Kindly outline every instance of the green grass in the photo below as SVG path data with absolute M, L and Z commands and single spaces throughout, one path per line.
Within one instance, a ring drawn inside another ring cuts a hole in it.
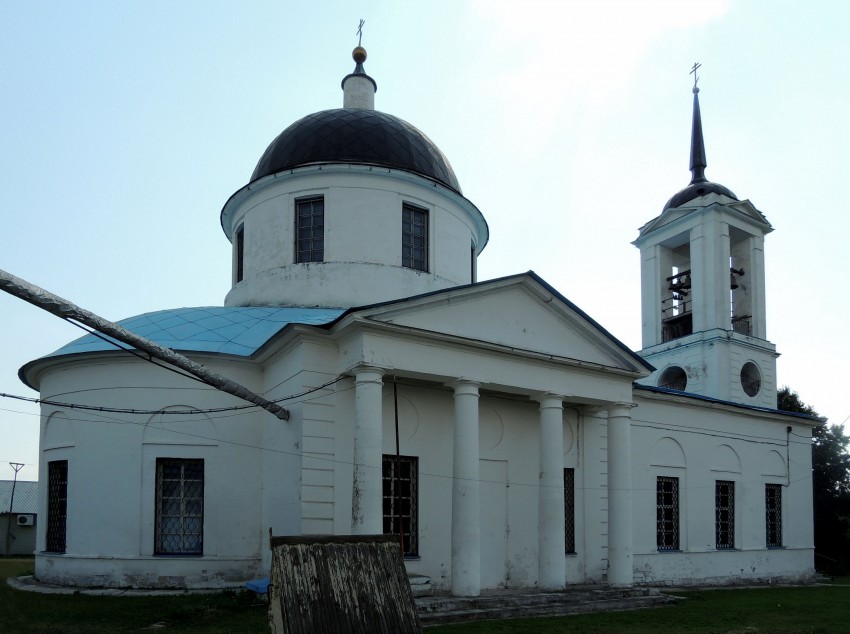
M 428 628 L 428 634 L 476 633 L 480 634 L 521 633 L 547 634 L 562 633 L 652 633 L 761 634 L 850 632 L 850 582 L 850 578 L 833 580 L 845 586 L 824 587 L 733 589 L 679 592 L 686 599 L 677 604 L 655 609 L 551 618 L 484 622 Z M 105 597 L 78 595 L 45 595 L 14 590 L 5 583 L 5 578 L 33 573 L 33 559 L 0 559 L 0 628 L 0 632 L 47 633 L 178 632 L 235 633 L 268 632 L 266 607 L 255 603 L 251 595 L 240 593 L 167 597 Z
M 266 605 L 258 605 L 249 593 L 227 593 L 165 597 L 107 597 L 79 595 L 47 595 L 14 590 L 5 581 L 6 577 L 32 574 L 34 563 L 32 559 L 0 559 L 0 632 L 68 634 L 91 634 L 122 632 L 178 632 L 229 633 L 268 632 Z

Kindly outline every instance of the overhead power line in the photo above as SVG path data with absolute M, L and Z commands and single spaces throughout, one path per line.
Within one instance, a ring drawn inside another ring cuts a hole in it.
M 208 414 L 243 410 L 258 407 L 257 405 L 240 405 L 214 408 L 200 409 L 195 408 L 182 410 L 152 409 L 119 408 L 104 406 L 78 404 L 48 399 L 42 399 L 5 393 L 0 393 L 0 398 L 4 398 L 63 408 L 111 413 L 146 415 L 162 414 L 167 415 Z M 347 377 L 339 376 L 332 380 L 313 388 L 308 389 L 297 394 L 275 399 L 272 403 L 279 403 L 296 399 L 314 393 L 338 382 Z

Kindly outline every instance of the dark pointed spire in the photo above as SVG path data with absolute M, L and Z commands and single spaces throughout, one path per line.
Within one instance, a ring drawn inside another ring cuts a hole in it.
M 691 183 L 707 182 L 704 172 L 707 165 L 698 96 L 699 88 L 695 86 L 693 89 L 694 98 L 690 164 L 689 168 L 692 173 Z
M 699 90 L 697 84 L 698 80 L 697 71 L 701 64 L 695 63 L 691 72 L 694 76 L 693 96 L 694 94 L 691 148 L 690 164 L 689 168 L 692 173 L 692 177 L 691 184 L 703 182 L 707 182 L 704 172 L 707 165 L 706 161 L 704 140 L 703 136 L 698 96 Z
M 686 204 L 695 199 L 710 193 L 722 195 L 735 200 L 739 200 L 731 190 L 717 183 L 710 182 L 705 176 L 705 170 L 707 166 L 699 103 L 696 71 L 702 65 L 695 63 L 690 73 L 695 75 L 693 90 L 694 97 L 690 162 L 690 170 L 693 174 L 689 185 L 670 198 L 665 205 L 664 209 L 675 208 Z

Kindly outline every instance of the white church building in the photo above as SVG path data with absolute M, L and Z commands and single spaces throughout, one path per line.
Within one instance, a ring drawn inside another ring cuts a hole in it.
M 776 351 L 766 338 L 764 240 L 773 227 L 751 202 L 704 178 L 705 159 L 696 88 L 690 184 L 640 229 L 643 350 L 632 351 L 534 272 L 479 282 L 475 262 L 490 237 L 483 213 L 465 196 L 447 159 L 427 136 L 405 121 L 374 109 L 375 81 L 364 72 L 365 50 L 356 48 L 354 72 L 343 79 L 344 107 L 311 114 L 287 127 L 267 148 L 247 185 L 235 192 L 221 209 L 221 225 L 232 247 L 232 287 L 222 306 L 164 310 L 121 321 L 125 328 L 173 349 L 288 409 L 287 421 L 90 334 L 22 367 L 19 376 L 45 399 L 107 409 L 102 412 L 43 403 L 40 431 L 40 480 L 35 575 L 40 581 L 77 586 L 134 587 L 232 587 L 269 572 L 268 535 L 399 533 L 409 574 L 430 578 L 431 588 L 469 597 L 496 588 L 560 589 L 570 584 L 697 584 L 808 579 L 813 575 L 811 447 L 790 437 L 809 434 L 815 420 L 776 411 Z

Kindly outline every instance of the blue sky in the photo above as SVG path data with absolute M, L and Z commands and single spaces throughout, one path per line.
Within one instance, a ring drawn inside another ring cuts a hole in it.
M 434 140 L 451 161 L 466 196 L 480 208 L 490 224 L 491 240 L 478 263 L 481 280 L 533 269 L 633 349 L 640 348 L 639 257 L 631 242 L 671 195 L 687 184 L 693 62 L 701 62 L 700 95 L 708 158 L 707 176 L 753 202 L 777 229 L 766 240 L 768 338 L 777 345 L 779 378 L 835 423 L 850 417 L 846 364 L 848 299 L 846 159 L 850 136 L 847 120 L 850 2 L 668 1 L 523 2 L 436 0 L 425 2 L 133 2 L 33 2 L 0 4 L 0 68 L 5 96 L 0 102 L 0 177 L 5 237 L 0 267 L 112 320 L 163 308 L 221 304 L 230 284 L 230 247 L 217 220 L 223 203 L 246 182 L 265 147 L 286 125 L 311 112 L 341 106 L 340 79 L 354 68 L 350 55 L 359 18 L 365 18 L 366 71 L 379 83 L 375 107 L 411 122 Z M 17 368 L 82 334 L 75 328 L 6 294 L 0 296 L 0 393 L 35 395 L 17 380 Z M 38 408 L 5 398 L 0 399 L 0 478 L 12 478 L 8 460 L 28 463 L 19 478 L 37 478 Z

